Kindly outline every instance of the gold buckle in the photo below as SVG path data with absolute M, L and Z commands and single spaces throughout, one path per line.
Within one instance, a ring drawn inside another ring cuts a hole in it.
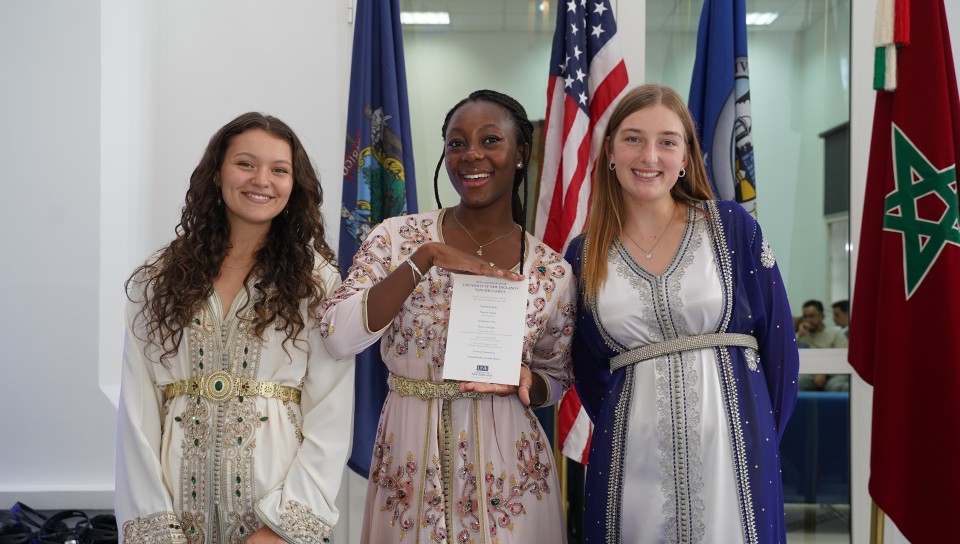
M 239 389 L 238 385 L 231 374 L 225 371 L 218 371 L 206 376 L 201 376 L 200 390 L 202 395 L 216 402 L 222 402 L 239 394 Z

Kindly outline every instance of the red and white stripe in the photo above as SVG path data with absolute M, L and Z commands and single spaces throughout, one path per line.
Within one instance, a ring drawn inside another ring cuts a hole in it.
M 586 222 L 592 186 L 593 164 L 602 143 L 604 129 L 615 104 L 627 89 L 628 79 L 626 66 L 619 51 L 618 39 L 614 37 L 601 50 L 590 65 L 589 76 L 590 85 L 589 116 L 577 105 L 576 98 L 564 93 L 564 80 L 560 77 L 551 77 L 548 86 L 548 99 L 545 126 L 545 145 L 543 166 L 540 183 L 540 194 L 537 207 L 536 235 L 556 251 L 564 251 L 571 240 L 581 233 Z
M 548 246 L 562 253 L 585 226 L 591 197 L 594 162 L 602 144 L 606 125 L 614 107 L 628 86 L 628 75 L 616 34 L 613 34 L 589 62 L 586 85 L 589 108 L 581 108 L 579 92 L 575 93 L 566 87 L 564 75 L 553 70 L 549 79 L 545 128 L 545 145 L 535 232 Z M 588 456 L 592 425 L 575 391 L 572 387 L 561 400 L 558 411 L 558 445 L 564 455 L 585 464 Z M 570 27 L 562 22 L 558 34 Z M 567 10 L 574 11 L 577 7 L 571 2 Z M 610 32 L 615 33 L 615 25 L 611 25 Z M 568 68 L 565 63 L 560 72 Z

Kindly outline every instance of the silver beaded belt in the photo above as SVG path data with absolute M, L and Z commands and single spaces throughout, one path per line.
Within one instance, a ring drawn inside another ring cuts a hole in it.
M 459 388 L 459 382 L 432 382 L 407 378 L 390 373 L 387 379 L 389 390 L 401 396 L 414 396 L 423 400 L 440 399 L 452 401 L 461 398 L 483 398 L 489 394 L 472 391 L 460 393 Z
M 672 353 L 722 346 L 736 346 L 757 349 L 758 345 L 756 338 L 748 334 L 732 333 L 711 333 L 698 335 L 681 337 L 644 346 L 619 354 L 610 360 L 610 371 L 615 371 L 623 367 Z

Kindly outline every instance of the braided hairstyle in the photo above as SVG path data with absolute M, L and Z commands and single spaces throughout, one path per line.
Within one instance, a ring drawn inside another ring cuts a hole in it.
M 533 124 L 528 118 L 526 111 L 518 101 L 507 95 L 496 91 L 483 89 L 472 92 L 469 96 L 459 102 L 448 111 L 442 126 L 441 137 L 445 139 L 449 123 L 455 112 L 464 105 L 470 102 L 481 101 L 492 103 L 499 106 L 507 112 L 513 122 L 516 129 L 517 146 L 523 157 L 522 161 L 523 166 L 516 170 L 513 184 L 512 203 L 512 215 L 515 222 L 521 225 L 522 232 L 520 250 L 520 274 L 523 274 L 523 264 L 526 241 L 526 218 L 527 198 L 526 184 L 533 141 Z M 443 151 L 436 166 L 433 180 L 435 197 L 438 208 L 442 208 L 439 192 L 438 179 L 439 173 L 444 163 L 445 151 Z M 523 183 L 524 188 L 522 200 L 520 194 L 520 187 Z
M 284 349 L 307 326 L 301 313 L 301 303 L 306 302 L 308 315 L 316 315 L 325 296 L 323 282 L 313 273 L 317 256 L 330 262 L 335 262 L 334 253 L 325 240 L 324 222 L 320 212 L 323 194 L 318 175 L 301 141 L 287 124 L 275 117 L 256 112 L 250 112 L 239 116 L 222 127 L 211 139 L 199 164 L 192 173 L 175 239 L 153 257 L 135 270 L 126 283 L 128 298 L 144 302 L 135 319 L 143 319 L 146 336 L 145 341 L 162 349 L 161 362 L 175 354 L 179 348 L 185 331 L 213 290 L 213 285 L 229 247 L 230 227 L 216 178 L 224 161 L 224 156 L 234 136 L 252 129 L 264 130 L 286 141 L 291 147 L 294 184 L 285 210 L 273 219 L 265 243 L 255 252 L 255 263 L 244 282 L 244 291 L 250 296 L 246 280 L 257 274 L 260 279 L 252 286 L 259 296 L 248 299 L 253 305 L 253 331 L 261 340 L 268 325 L 285 332 Z

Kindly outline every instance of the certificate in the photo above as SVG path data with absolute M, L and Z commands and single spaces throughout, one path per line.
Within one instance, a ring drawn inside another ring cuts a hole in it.
M 526 331 L 525 322 L 528 282 L 483 276 L 452 273 L 453 292 L 451 302 L 443 374 L 445 379 L 517 385 L 519 381 L 524 336 Z

